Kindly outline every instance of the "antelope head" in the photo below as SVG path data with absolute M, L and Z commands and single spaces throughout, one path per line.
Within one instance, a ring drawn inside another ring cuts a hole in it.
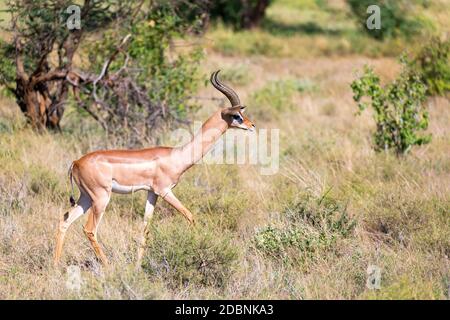
M 219 70 L 212 73 L 210 81 L 215 88 L 226 96 L 232 106 L 222 110 L 222 117 L 228 124 L 229 128 L 238 128 L 252 131 L 255 129 L 255 125 L 243 114 L 246 107 L 240 103 L 240 99 L 235 91 L 221 82 L 218 78 L 218 73 L 221 71 Z

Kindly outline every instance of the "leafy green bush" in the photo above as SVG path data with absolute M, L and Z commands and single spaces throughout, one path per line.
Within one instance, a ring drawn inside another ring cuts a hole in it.
M 282 221 L 281 226 L 277 226 L 268 225 L 259 230 L 254 237 L 254 242 L 257 249 L 270 256 L 277 258 L 281 257 L 287 259 L 296 259 L 315 252 L 324 251 L 332 249 L 338 239 L 346 238 L 352 234 L 355 226 L 355 221 L 349 217 L 345 206 L 331 199 L 324 197 L 317 199 L 308 195 L 299 201 L 287 205 L 281 217 Z
M 174 38 L 182 38 L 189 28 L 195 28 L 197 23 L 184 20 L 174 13 L 171 4 L 163 1 L 157 1 L 152 3 L 151 9 L 144 18 L 130 25 L 129 29 L 106 32 L 102 41 L 96 42 L 89 47 L 89 55 L 90 65 L 97 68 L 99 73 L 104 61 L 116 50 L 117 40 L 127 33 L 132 34 L 127 49 L 127 54 L 117 58 L 112 62 L 108 72 L 112 73 L 122 70 L 120 74 L 123 78 L 121 85 L 116 85 L 113 89 L 114 93 L 120 92 L 122 95 L 109 93 L 101 87 L 97 89 L 97 96 L 103 96 L 108 102 L 109 108 L 96 109 L 92 111 L 106 126 L 107 132 L 124 144 L 129 145 L 138 145 L 147 143 L 159 128 L 184 119 L 188 111 L 196 106 L 188 101 L 191 94 L 196 91 L 199 82 L 196 77 L 199 64 L 202 58 L 202 50 L 198 45 L 182 52 L 176 52 L 171 49 L 171 44 Z M 130 79 L 136 80 L 134 84 Z
M 403 61 L 403 69 L 399 77 L 389 84 L 383 87 L 380 84 L 380 77 L 374 73 L 372 69 L 366 66 L 363 74 L 360 78 L 352 82 L 351 87 L 353 91 L 354 95 L 353 99 L 358 103 L 359 111 L 363 111 L 368 107 L 368 103 L 362 101 L 364 97 L 370 98 L 370 104 L 374 112 L 373 114 L 376 125 L 376 132 L 374 133 L 375 147 L 376 151 L 383 150 L 394 149 L 398 155 L 405 154 L 415 145 L 420 145 L 428 143 L 431 139 L 431 135 L 420 135 L 417 133 L 428 128 L 428 113 L 422 104 L 425 99 L 426 86 L 421 82 L 420 77 L 405 65 L 405 61 Z
M 363 30 L 367 32 L 370 36 L 380 40 L 401 35 L 410 36 L 416 34 L 422 26 L 419 18 L 413 16 L 412 9 L 413 4 L 409 1 L 401 0 L 380 0 L 376 1 L 370 0 L 347 0 L 348 3 L 353 13 L 356 17 Z M 369 30 L 366 25 L 366 21 L 369 16 L 366 9 L 371 5 L 377 5 L 380 7 L 381 15 L 381 29 Z
M 133 39 L 130 45 L 130 55 L 136 61 L 136 65 L 145 66 L 139 77 L 140 83 L 147 83 L 147 91 L 150 99 L 158 103 L 164 104 L 169 110 L 174 112 L 178 116 L 184 117 L 189 106 L 187 104 L 187 95 L 193 92 L 197 89 L 197 82 L 195 78 L 196 72 L 203 54 L 200 47 L 195 47 L 195 49 L 183 54 L 178 53 L 176 57 L 171 59 L 167 56 L 171 40 L 176 37 L 181 37 L 183 32 L 188 26 L 179 26 L 185 22 L 178 20 L 168 12 L 161 8 L 152 12 L 149 16 L 147 21 L 141 23 L 133 26 Z M 155 23 L 152 28 L 152 21 Z
M 409 64 L 411 68 L 415 69 L 420 75 L 421 79 L 427 86 L 427 95 L 446 95 L 450 90 L 450 40 L 441 40 L 438 38 L 432 38 L 429 43 L 425 44 L 421 50 Z
M 143 265 L 143 269 L 149 274 L 161 277 L 167 281 L 171 287 L 180 287 L 190 284 L 199 285 L 222 286 L 226 281 L 238 256 L 238 250 L 232 243 L 230 235 L 223 232 L 219 232 L 205 228 L 191 228 L 181 221 L 177 221 L 173 223 L 155 227 L 150 232 L 150 239 Z

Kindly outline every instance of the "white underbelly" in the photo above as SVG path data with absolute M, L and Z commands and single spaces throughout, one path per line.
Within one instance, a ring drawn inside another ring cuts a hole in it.
M 112 183 L 112 192 L 122 194 L 128 194 L 143 190 L 150 191 L 152 190 L 150 186 L 144 185 L 135 185 L 131 186 L 127 185 L 122 185 L 117 182 L 118 181 L 113 180 Z

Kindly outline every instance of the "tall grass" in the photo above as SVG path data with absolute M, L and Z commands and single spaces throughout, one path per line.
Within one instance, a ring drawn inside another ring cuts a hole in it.
M 265 120 L 257 115 L 258 105 L 250 104 L 248 112 L 259 127 L 281 127 L 281 157 L 280 172 L 273 176 L 260 176 L 257 169 L 249 166 L 228 166 L 198 165 L 188 172 L 174 192 L 192 211 L 200 224 L 192 230 L 163 200 L 158 202 L 143 269 L 134 272 L 134 264 L 146 195 L 114 196 L 99 229 L 99 239 L 112 263 L 110 268 L 100 268 L 82 231 L 83 217 L 72 226 L 67 236 L 62 267 L 55 269 L 51 263 L 55 230 L 59 217 L 67 208 L 70 189 L 67 179 L 67 166 L 86 151 L 104 147 L 106 142 L 93 131 L 56 135 L 37 135 L 24 127 L 12 102 L 2 100 L 2 130 L 0 134 L 0 235 L 0 286 L 1 298 L 254 298 L 446 298 L 448 282 L 448 257 L 450 249 L 450 191 L 446 182 L 450 176 L 450 159 L 448 155 L 450 110 L 447 99 L 430 100 L 430 131 L 434 137 L 430 145 L 413 150 L 410 156 L 400 161 L 394 155 L 375 154 L 370 148 L 371 116 L 355 117 L 352 96 L 347 84 L 353 79 L 352 71 L 366 63 L 367 59 L 320 62 L 321 70 L 312 69 L 309 62 L 290 65 L 288 77 L 283 78 L 283 61 L 271 60 L 266 70 L 250 62 L 247 66 L 257 81 L 239 85 L 241 95 L 250 97 L 256 85 L 263 90 L 273 82 L 273 67 L 278 68 L 280 80 L 292 81 L 293 76 L 302 75 L 316 86 L 316 91 L 295 91 L 288 101 L 297 107 L 277 110 L 278 117 Z M 73 291 L 65 286 L 67 274 L 64 266 L 79 265 L 83 282 L 80 291 Z M 377 265 L 381 270 L 381 289 L 373 291 L 366 287 L 368 265 Z M 371 62 L 380 73 L 391 77 L 392 61 L 375 60 Z M 271 97 L 278 100 L 285 92 L 274 90 Z M 334 112 L 323 112 L 323 107 L 334 105 Z M 213 94 L 208 87 L 202 94 Z M 204 108 L 213 107 L 210 101 Z
M 223 74 L 238 90 L 249 116 L 259 128 L 280 128 L 280 172 L 271 176 L 261 176 L 257 167 L 246 165 L 196 165 L 188 172 L 173 192 L 194 214 L 199 225 L 190 229 L 184 220 L 160 199 L 157 204 L 142 270 L 134 270 L 146 194 L 138 193 L 128 196 L 114 195 L 99 228 L 99 240 L 111 262 L 111 267 L 101 268 L 81 229 L 87 218 L 83 216 L 68 230 L 61 267 L 55 269 L 52 264 L 55 230 L 61 214 L 67 210 L 70 187 L 66 176 L 70 162 L 86 152 L 112 146 L 105 135 L 74 111 L 67 113 L 62 134 L 36 134 L 27 128 L 17 107 L 9 99 L 0 99 L 0 299 L 156 299 L 216 298 L 225 299 L 420 299 L 448 299 L 450 240 L 450 139 L 450 105 L 446 98 L 429 99 L 431 144 L 412 150 L 409 156 L 400 160 L 393 155 L 374 152 L 369 144 L 374 125 L 369 114 L 356 117 L 349 84 L 354 78 L 353 72 L 369 62 L 385 82 L 394 79 L 400 67 L 394 59 L 357 56 L 358 52 L 374 56 L 392 53 L 389 42 L 371 48 L 372 42 L 356 34 L 354 40 L 343 36 L 352 30 L 352 23 L 337 19 L 339 25 L 330 25 L 325 33 L 310 25 L 311 35 L 289 34 L 290 30 L 272 23 L 273 31 L 264 29 L 236 34 L 220 26 L 209 33 L 218 37 L 202 69 L 205 74 L 218 67 L 234 66 Z M 298 10 L 312 22 L 318 5 L 316 1 L 282 0 L 269 9 L 269 17 L 294 24 Z M 372 264 L 381 269 L 381 288 L 376 290 L 366 287 L 367 271 Z M 82 283 L 79 291 L 66 286 L 68 265 L 80 268 Z M 196 117 L 203 119 L 218 106 L 216 101 L 202 100 L 203 106 Z M 332 5 L 316 18 L 320 26 L 338 7 Z M 217 97 L 217 92 L 207 86 L 197 94 L 202 97 Z M 350 57 L 340 56 L 343 52 L 350 53 Z

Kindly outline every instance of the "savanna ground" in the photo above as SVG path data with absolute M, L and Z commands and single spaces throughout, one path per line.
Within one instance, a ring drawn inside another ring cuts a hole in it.
M 248 108 L 248 114 L 259 128 L 280 128 L 280 171 L 275 175 L 261 176 L 257 166 L 217 165 L 197 165 L 187 173 L 174 191 L 196 217 L 198 225 L 191 229 L 182 218 L 160 200 L 157 206 L 143 268 L 137 271 L 134 265 L 146 194 L 113 197 L 99 229 L 99 239 L 111 261 L 109 268 L 100 267 L 82 231 L 85 217 L 73 224 L 66 237 L 62 267 L 54 268 L 52 262 L 55 232 L 61 214 L 67 210 L 70 187 L 66 174 L 70 163 L 85 152 L 112 146 L 90 121 L 79 119 L 76 112 L 68 110 L 64 120 L 62 133 L 37 135 L 28 128 L 13 101 L 3 97 L 0 106 L 0 299 L 145 299 L 202 298 L 259 299 L 361 299 L 370 298 L 401 299 L 447 299 L 449 294 L 450 214 L 450 102 L 444 98 L 431 98 L 427 102 L 433 139 L 429 145 L 414 148 L 408 156 L 400 159 L 394 155 L 373 152 L 371 136 L 375 126 L 369 112 L 358 117 L 349 84 L 364 64 L 371 64 L 387 82 L 400 70 L 396 55 L 406 47 L 400 40 L 377 42 L 358 32 L 339 1 L 333 2 L 330 11 L 319 10 L 315 2 L 278 0 L 269 8 L 268 17 L 259 30 L 236 33 L 218 25 L 203 37 L 206 55 L 202 69 L 203 79 L 214 69 L 224 69 L 223 80 L 233 84 Z M 80 291 L 68 289 L 66 266 L 79 265 L 83 281 Z M 445 27 L 447 2 L 436 0 L 424 14 L 432 16 Z M 369 289 L 366 285 L 368 268 L 371 264 L 381 269 L 380 289 Z M 194 120 L 204 120 L 217 106 L 217 101 L 199 100 L 203 107 L 194 115 Z M 201 97 L 218 97 L 218 93 L 207 85 L 197 94 Z

